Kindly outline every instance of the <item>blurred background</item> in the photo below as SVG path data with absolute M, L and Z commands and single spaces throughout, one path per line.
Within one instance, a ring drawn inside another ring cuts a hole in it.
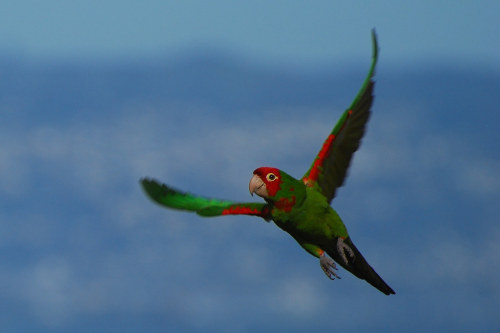
M 498 223 L 500 191 L 500 109 L 500 3 L 496 1 L 467 2 L 447 1 L 344 3 L 337 1 L 113 1 L 20 0 L 0 4 L 0 328 L 1 332 L 290 332 L 343 330 L 353 332 L 498 332 L 500 328 L 500 228 Z M 363 144 L 355 156 L 346 185 L 338 191 L 333 206 L 343 218 L 358 249 L 398 294 L 388 297 L 340 268 L 341 280 L 331 281 L 323 275 L 317 260 L 301 249 L 289 235 L 258 218 L 239 216 L 203 219 L 193 214 L 170 211 L 150 203 L 137 183 L 142 176 L 154 177 L 178 188 L 211 197 L 244 201 L 261 200 L 248 195 L 248 183 L 255 168 L 265 165 L 278 167 L 297 177 L 302 177 L 343 110 L 352 102 L 369 68 L 372 53 L 370 31 L 375 26 L 380 46 L 373 112 Z

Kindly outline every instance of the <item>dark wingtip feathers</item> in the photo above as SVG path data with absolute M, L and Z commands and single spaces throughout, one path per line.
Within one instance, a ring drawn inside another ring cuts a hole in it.
M 144 191 L 150 196 L 158 191 L 159 185 L 154 179 L 146 178 L 141 178 L 140 180 L 140 184 L 141 184 Z
M 141 184 L 143 189 L 147 195 L 149 197 L 154 201 L 160 203 L 158 199 L 166 194 L 170 191 L 173 191 L 163 184 L 161 184 L 155 180 L 150 178 L 141 178 L 140 181 Z
M 371 32 L 372 36 L 373 54 L 373 58 L 376 59 L 378 58 L 378 53 L 379 49 L 378 45 L 377 36 L 375 28 L 372 28 Z

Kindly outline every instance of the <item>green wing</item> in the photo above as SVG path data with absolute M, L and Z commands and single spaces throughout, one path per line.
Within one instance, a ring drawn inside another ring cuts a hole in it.
M 366 78 L 360 90 L 349 108 L 342 114 L 340 119 L 324 143 L 321 149 L 310 168 L 302 179 L 306 185 L 313 187 L 319 187 L 318 189 L 327 199 L 329 203 L 335 196 L 337 188 L 343 185 L 354 152 L 359 148 L 370 114 L 370 110 L 373 99 L 373 91 L 374 83 L 373 78 L 378 55 L 378 46 L 375 31 L 372 29 L 373 56 L 370 69 Z
M 161 205 L 169 208 L 196 212 L 198 215 L 208 217 L 224 215 L 236 215 L 240 214 L 247 215 L 254 215 L 262 217 L 266 219 L 270 219 L 270 213 L 267 205 L 262 203 L 237 203 L 230 201 L 206 198 L 182 192 L 160 183 L 155 180 L 145 178 L 141 180 L 142 186 L 147 195 L 155 202 Z

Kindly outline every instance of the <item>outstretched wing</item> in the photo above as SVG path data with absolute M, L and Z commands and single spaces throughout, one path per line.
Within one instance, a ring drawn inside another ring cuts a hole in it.
M 267 205 L 262 203 L 234 203 L 236 202 L 208 198 L 194 195 L 182 192 L 160 183 L 153 179 L 143 178 L 141 182 L 143 188 L 146 193 L 152 200 L 161 205 L 169 208 L 196 212 L 198 215 L 208 217 L 224 215 L 235 215 L 239 214 L 246 215 L 254 215 L 262 217 L 267 220 L 270 219 L 270 213 Z
M 307 186 L 314 187 L 319 187 L 318 189 L 327 199 L 329 203 L 335 196 L 337 188 L 343 185 L 353 154 L 359 148 L 370 114 L 370 110 L 373 99 L 373 91 L 374 83 L 373 78 L 378 55 L 378 46 L 375 31 L 372 29 L 373 54 L 371 66 L 367 76 L 360 90 L 349 108 L 345 110 L 340 119 L 330 134 L 325 141 L 321 149 L 310 168 L 302 179 Z

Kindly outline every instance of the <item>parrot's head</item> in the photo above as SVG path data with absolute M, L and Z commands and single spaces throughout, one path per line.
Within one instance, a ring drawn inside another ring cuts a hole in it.
M 301 197 L 305 190 L 304 184 L 279 169 L 271 167 L 260 167 L 254 171 L 249 184 L 249 190 L 252 196 L 254 193 L 270 202 L 281 200 L 280 199 L 299 195 Z
M 255 170 L 249 184 L 249 190 L 251 195 L 256 194 L 265 199 L 274 197 L 281 188 L 282 181 L 282 172 L 278 169 L 270 167 L 262 167 Z

